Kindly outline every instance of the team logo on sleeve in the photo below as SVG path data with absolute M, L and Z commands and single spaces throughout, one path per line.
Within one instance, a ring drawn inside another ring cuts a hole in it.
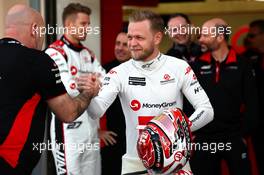
M 192 69 L 189 65 L 186 69 L 185 74 L 186 75 L 190 73 Z
M 116 74 L 118 73 L 114 70 L 112 68 L 109 72 L 109 74 Z
M 59 54 L 56 52 L 52 53 L 51 52 L 50 57 L 52 57 L 57 56 Z
M 75 83 L 71 83 L 70 86 L 71 89 L 75 89 L 76 88 L 76 84 Z
M 141 104 L 137 99 L 136 101 L 135 99 L 131 101 L 130 106 L 133 111 L 137 111 L 141 108 Z
M 71 66 L 70 70 L 72 75 L 76 75 L 78 71 L 76 67 L 75 66 Z
M 195 74 L 193 74 L 193 80 L 197 80 L 197 78 Z

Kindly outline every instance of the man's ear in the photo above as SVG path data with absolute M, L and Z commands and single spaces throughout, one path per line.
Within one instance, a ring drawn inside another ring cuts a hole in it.
M 65 19 L 64 24 L 63 23 L 64 27 L 68 27 L 70 24 L 70 20 L 69 19 Z
M 163 37 L 163 33 L 162 32 L 159 32 L 155 33 L 154 37 L 154 41 L 155 45 L 159 45 L 161 42 Z
M 37 37 L 35 36 L 39 35 L 40 30 L 39 32 L 40 29 L 38 27 L 37 23 L 32 23 L 31 28 L 31 36 Z
M 70 27 L 74 26 L 74 22 L 73 17 L 69 17 L 65 19 L 64 23 L 64 27 Z

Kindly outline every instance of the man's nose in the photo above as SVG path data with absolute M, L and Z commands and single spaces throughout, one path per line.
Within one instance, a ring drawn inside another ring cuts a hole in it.
M 199 43 L 203 42 L 204 38 L 203 35 L 201 35 L 198 40 Z
M 136 39 L 134 38 L 133 37 L 130 41 L 130 45 L 132 46 L 136 46 L 138 44 Z

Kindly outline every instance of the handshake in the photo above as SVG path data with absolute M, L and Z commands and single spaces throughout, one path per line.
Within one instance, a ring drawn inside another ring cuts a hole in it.
M 98 93 L 101 87 L 101 83 L 99 79 L 100 75 L 95 73 L 90 73 L 88 74 L 83 74 L 81 75 L 77 78 L 75 80 L 77 84 L 78 90 L 84 95 L 88 98 L 92 98 L 98 95 Z

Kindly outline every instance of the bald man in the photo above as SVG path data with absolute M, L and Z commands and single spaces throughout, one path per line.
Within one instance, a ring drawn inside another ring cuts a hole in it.
M 221 171 L 220 163 L 222 159 L 226 160 L 231 175 L 250 175 L 250 167 L 248 158 L 246 145 L 243 137 L 247 136 L 254 127 L 256 123 L 257 111 L 257 97 L 256 90 L 255 75 L 247 59 L 239 57 L 234 50 L 228 46 L 228 37 L 231 32 L 230 28 L 224 20 L 219 18 L 215 18 L 205 22 L 202 27 L 202 33 L 199 41 L 202 47 L 206 47 L 209 51 L 200 57 L 195 63 L 193 67 L 199 81 L 206 92 L 214 109 L 214 121 L 199 130 L 195 134 L 195 144 L 200 146 L 195 148 L 191 163 L 192 170 L 195 175 L 220 175 Z M 245 105 L 245 110 L 243 118 L 240 112 L 241 103 Z
M 6 175 L 18 175 L 31 174 L 32 169 L 34 168 L 40 157 L 41 152 L 40 148 L 44 149 L 49 145 L 42 145 L 45 125 L 45 118 L 47 111 L 47 105 L 54 112 L 59 119 L 65 122 L 70 122 L 76 119 L 87 108 L 90 101 L 98 92 L 99 84 L 95 76 L 90 76 L 90 80 L 79 86 L 86 89 L 76 97 L 72 98 L 67 94 L 60 77 L 58 68 L 54 62 L 47 55 L 40 51 L 43 43 L 43 37 L 38 33 L 38 29 L 44 26 L 44 22 L 40 14 L 36 11 L 24 5 L 14 5 L 8 12 L 6 18 L 5 37 L 0 40 L 0 51 L 1 55 L 0 64 L 0 94 L 1 98 L 0 105 L 0 173 Z

